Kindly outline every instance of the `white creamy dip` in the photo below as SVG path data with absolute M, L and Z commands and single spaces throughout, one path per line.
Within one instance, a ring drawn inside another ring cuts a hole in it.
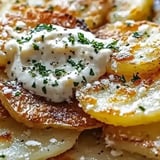
M 78 29 L 67 29 L 59 26 L 53 25 L 49 25 L 41 24 L 27 33 L 24 33 L 21 38 L 13 39 L 6 43 L 5 47 L 7 54 L 14 54 L 13 58 L 10 63 L 7 67 L 7 73 L 10 78 L 14 80 L 15 79 L 23 84 L 23 87 L 33 92 L 38 95 L 45 97 L 50 100 L 56 102 L 68 101 L 73 95 L 73 91 L 78 87 L 83 85 L 88 82 L 91 82 L 96 80 L 106 72 L 106 66 L 109 60 L 112 53 L 112 50 L 106 47 L 111 43 L 113 43 L 113 39 L 103 40 L 99 39 L 95 37 L 92 33 L 88 32 Z

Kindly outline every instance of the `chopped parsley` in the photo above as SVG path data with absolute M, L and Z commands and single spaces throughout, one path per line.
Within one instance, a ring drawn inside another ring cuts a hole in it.
M 84 77 L 86 76 L 82 76 L 82 80 L 83 78 L 82 83 L 86 84 L 87 82 L 86 78 Z
M 19 91 L 18 90 L 15 94 L 15 96 L 20 96 L 21 92 Z
M 104 48 L 104 44 L 102 42 L 98 42 L 93 40 L 91 43 L 93 48 L 94 48 L 96 53 L 98 53 L 98 51 Z
M 78 35 L 78 42 L 80 42 L 82 44 L 90 44 L 90 41 L 85 37 L 83 33 L 79 32 Z
M 79 72 L 85 68 L 84 62 L 81 60 L 76 63 L 73 59 L 70 58 L 66 61 Z
M 45 86 L 42 87 L 42 92 L 45 94 L 47 94 L 47 90 Z
M 132 36 L 135 38 L 140 38 L 144 35 L 138 32 L 134 32 Z
M 42 41 L 43 43 L 45 36 L 44 35 L 41 36 Z
M 106 46 L 106 48 L 110 49 L 114 51 L 119 51 L 119 47 L 117 46 L 118 40 L 114 41 Z
M 33 78 L 34 76 L 35 78 L 37 71 L 42 77 L 46 77 L 50 75 L 48 74 L 51 73 L 51 70 L 47 70 L 46 68 L 47 67 L 43 65 L 39 62 L 36 63 L 35 61 L 34 63 L 32 62 L 33 63 L 33 67 L 32 68 L 29 72 Z
M 52 83 L 52 87 L 55 87 L 59 85 L 57 81 L 56 79 L 54 83 Z
M 54 28 L 52 24 L 40 24 L 36 26 L 31 32 L 31 33 L 35 32 L 39 32 L 45 30 L 49 32 L 57 29 L 55 28 Z
M 36 88 L 36 83 L 34 82 L 33 81 L 32 88 Z
M 48 84 L 48 79 L 44 79 L 43 82 L 43 84 Z
M 63 76 L 66 72 L 64 69 L 55 69 L 55 73 L 56 77 L 60 77 Z
M 84 65 L 82 60 L 80 60 L 76 65 L 76 67 L 75 67 L 79 72 L 85 68 L 85 65 Z
M 68 39 L 70 43 L 71 42 L 72 45 L 74 45 L 75 41 L 75 37 L 71 35 L 70 34 Z
M 22 30 L 22 28 L 17 26 L 17 27 L 14 29 L 18 31 Z
M 127 27 L 130 27 L 134 24 L 131 22 L 125 22 L 125 23 Z
M 73 67 L 77 65 L 76 64 L 73 59 L 69 58 L 68 60 L 67 58 L 67 62 Z
M 33 46 L 34 50 L 39 50 L 39 46 L 35 43 L 33 43 Z
M 33 78 L 37 76 L 36 73 L 34 73 L 31 69 L 29 72 L 30 74 Z
M 3 153 L 1 156 L 0 154 L 0 158 L 6 158 L 6 157 Z
M 17 41 L 20 45 L 21 44 L 25 43 L 31 40 L 32 36 L 31 34 L 30 36 L 26 37 L 21 37 L 21 39 L 17 39 Z
M 139 109 L 144 112 L 146 109 L 142 106 L 138 106 Z
M 89 75 L 90 74 L 92 76 L 96 75 L 95 74 L 92 68 L 91 67 Z

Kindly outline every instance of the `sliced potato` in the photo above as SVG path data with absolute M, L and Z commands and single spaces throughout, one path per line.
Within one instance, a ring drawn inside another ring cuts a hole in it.
M 106 125 L 104 129 L 104 133 L 106 141 L 106 145 L 110 145 L 110 147 L 113 147 L 118 149 L 125 150 L 131 153 L 137 153 L 146 156 L 146 157 L 159 160 L 160 158 L 160 123 L 158 122 L 156 123 L 155 123 L 147 125 L 143 125 L 131 127 L 118 127 L 107 125 L 109 126 Z
M 160 44 L 160 26 L 156 24 L 149 22 L 144 22 L 146 21 L 140 22 L 127 21 L 123 23 L 118 23 L 110 24 L 102 28 L 97 32 L 97 36 L 101 38 L 106 38 L 111 37 L 115 39 L 115 43 L 110 44 L 109 48 L 113 49 L 114 52 L 108 65 L 107 70 L 108 73 L 115 73 L 119 75 L 122 75 L 127 76 L 131 78 L 134 74 L 139 73 L 139 75 L 147 75 L 151 73 L 155 72 L 160 69 L 160 56 L 159 52 L 160 52 L 159 48 Z
M 66 151 L 71 148 L 74 144 L 80 133 L 80 132 L 74 130 L 60 129 L 55 129 L 51 128 L 45 129 L 32 129 L 27 127 L 22 124 L 18 123 L 13 119 L 10 116 L 0 102 L 0 159 L 7 160 L 28 160 L 26 159 L 33 160 L 46 160 L 47 158 L 56 156 Z
M 10 117 L 10 116 L 6 109 L 2 106 L 1 101 L 0 103 L 0 121 L 8 117 Z
M 99 130 L 95 130 L 93 131 L 86 131 L 80 135 L 80 136 L 75 146 L 69 151 L 57 157 L 49 159 L 50 160 L 146 160 L 148 159 L 137 154 L 132 154 L 125 151 L 118 150 L 107 148 L 104 140 L 101 135 L 101 133 Z
M 87 0 L 78 0 L 74 1 L 70 0 L 51 0 L 47 1 L 43 0 L 36 1 L 30 0 L 21 0 L 17 1 L 17 3 L 14 1 L 7 0 L 3 0 L 2 5 L 3 5 L 3 9 L 1 13 L 0 14 L 3 14 L 5 10 L 6 9 L 11 12 L 15 11 L 15 6 L 21 6 L 22 9 L 24 6 L 28 6 L 36 8 L 40 8 L 46 11 L 47 10 L 52 12 L 53 11 L 58 13 L 62 13 L 69 14 L 77 18 L 82 19 L 85 21 L 89 28 L 94 28 L 98 27 L 103 24 L 106 23 L 106 16 L 108 13 L 111 6 L 110 0 L 91 0 L 93 1 Z M 19 10 L 16 11 L 19 12 Z
M 33 160 L 46 160 L 47 158 L 56 156 L 66 151 L 71 148 L 74 144 L 77 138 L 78 138 L 79 132 L 73 130 L 57 129 L 49 128 L 51 129 L 31 129 L 26 127 L 21 124 L 18 123 L 8 116 L 7 118 L 3 119 L 0 120 L 0 159 L 7 160 L 22 160 L 26 159 Z
M 0 67 L 4 67 L 10 61 L 10 57 L 11 55 L 6 54 L 5 50 L 4 49 L 5 42 L 12 38 L 17 38 L 19 35 L 20 37 L 19 33 L 37 26 L 37 25 L 42 23 L 47 24 L 55 24 L 68 28 L 73 28 L 78 27 L 85 30 L 89 30 L 86 24 L 82 21 L 74 17 L 63 12 L 48 11 L 45 7 L 42 7 L 30 6 L 23 2 L 15 3 L 15 1 L 2 0 L 2 13 L 0 12 L 1 17 L 0 20 Z
M 146 20 L 150 18 L 151 18 L 152 12 L 153 0 L 133 0 L 135 1 L 129 0 L 112 0 L 112 10 L 110 12 L 108 18 L 110 23 L 111 22 L 122 21 L 130 19 L 131 20 Z
M 53 103 L 48 101 L 44 98 L 37 96 L 26 90 L 22 88 L 22 86 L 13 81 L 9 82 L 4 82 L 0 83 L 0 99 L 1 99 L 4 106 L 8 111 L 13 118 L 19 122 L 24 124 L 30 127 L 43 128 L 53 127 L 64 128 L 74 129 L 81 130 L 100 127 L 102 124 L 89 116 L 80 108 L 78 107 L 78 103 L 75 99 L 71 102 L 69 103 L 65 102 L 61 103 Z
M 93 117 L 107 124 L 119 125 L 124 126 L 132 126 L 142 124 L 146 124 L 154 122 L 160 121 L 160 79 L 159 81 L 160 75 L 155 75 L 147 79 L 140 79 L 137 74 L 132 78 L 131 82 L 125 83 L 125 77 L 118 77 L 110 74 L 109 79 L 103 79 L 100 81 L 94 82 L 93 84 L 89 84 L 81 89 L 77 93 L 77 97 L 80 103 L 80 105 L 86 113 L 90 114 Z
M 5 72 L 4 70 L 6 70 L 4 68 L 0 68 L 0 80 L 3 80 L 1 81 L 6 80 L 8 79 L 8 77 Z

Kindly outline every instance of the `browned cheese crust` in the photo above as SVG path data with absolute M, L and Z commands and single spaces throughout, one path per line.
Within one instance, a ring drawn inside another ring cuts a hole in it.
M 59 13 L 52 11 L 45 10 L 44 8 L 34 7 L 33 7 L 26 5 L 13 5 L 11 10 L 13 11 L 10 13 L 6 13 L 5 18 L 2 20 L 0 20 L 0 36 L 1 42 L 0 47 L 0 51 L 3 52 L 4 56 L 0 56 L 0 67 L 4 67 L 6 65 L 9 58 L 4 51 L 4 46 L 6 42 L 12 38 L 12 37 L 5 29 L 6 26 L 12 27 L 14 29 L 18 31 L 16 32 L 23 32 L 24 30 L 28 30 L 35 27 L 40 24 L 53 24 L 62 26 L 68 28 L 73 28 L 78 27 L 84 30 L 88 30 L 87 26 L 84 21 L 76 18 L 70 15 L 65 13 L 65 12 Z M 20 29 L 19 29 L 15 27 L 18 21 L 24 22 L 26 25 L 26 26 Z
M 54 103 L 46 101 L 44 98 L 37 96 L 26 90 L 22 88 L 22 86 L 12 82 L 6 82 L 4 83 L 0 83 L 0 98 L 5 108 L 7 109 L 11 116 L 19 122 L 23 123 L 28 126 L 31 127 L 45 128 L 48 127 L 59 127 L 73 129 L 82 130 L 92 128 L 100 127 L 102 123 L 100 123 L 94 119 L 93 119 L 88 115 L 84 113 L 82 109 L 78 107 L 78 103 L 75 99 L 71 102 L 70 103 L 66 102 L 60 103 Z M 9 93 L 7 91 L 7 94 L 4 88 L 8 88 L 6 89 L 13 91 Z

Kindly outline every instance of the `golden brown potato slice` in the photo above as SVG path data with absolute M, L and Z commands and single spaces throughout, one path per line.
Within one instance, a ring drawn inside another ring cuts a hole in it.
M 160 158 L 160 123 L 158 122 L 156 123 L 155 123 L 147 125 L 143 125 L 131 127 L 118 127 L 107 125 L 109 126 L 106 125 L 104 129 L 104 133 L 106 142 L 106 145 L 108 145 L 115 148 L 125 150 L 134 154 L 135 153 L 137 153 L 146 156 L 146 157 L 159 160 Z
M 7 80 L 8 78 L 4 70 L 6 70 L 4 68 L 0 68 L 0 80 Z
M 73 0 L 41 0 L 37 1 L 29 0 L 20 0 L 15 3 L 15 1 L 5 0 L 3 0 L 3 2 L 4 8 L 8 9 L 11 12 L 15 6 L 30 6 L 36 8 L 40 8 L 44 10 L 53 11 L 60 13 L 64 13 L 69 14 L 73 16 L 84 20 L 87 24 L 89 28 L 95 28 L 103 24 L 107 21 L 106 19 L 106 15 L 107 15 L 111 6 L 110 0 L 75 0 L 77 1 Z
M 160 40 L 160 26 L 157 24 L 145 21 L 141 22 L 125 21 L 127 22 L 121 23 L 123 22 L 118 22 L 113 24 L 109 24 L 100 29 L 97 33 L 97 37 L 103 38 L 107 38 L 112 37 L 116 41 L 108 46 L 108 47 L 112 49 L 114 52 L 108 65 L 107 70 L 108 73 L 114 73 L 119 75 L 123 75 L 131 78 L 134 74 L 139 73 L 139 75 L 147 75 L 150 73 L 156 72 L 160 67 L 159 62 L 160 64 L 160 56 L 159 52 Z
M 2 106 L 1 101 L 0 103 L 0 121 L 8 117 L 10 117 L 10 116 L 6 109 Z
M 81 106 L 85 112 L 89 114 L 93 117 L 107 124 L 117 125 L 122 126 L 133 126 L 143 124 L 147 124 L 160 121 L 160 72 L 154 75 L 150 75 L 150 78 L 144 79 L 135 74 L 132 78 L 130 82 L 124 82 L 126 81 L 124 76 L 109 75 L 109 77 L 102 79 L 91 84 L 86 85 L 77 92 L 77 98 L 79 101 Z
M 31 127 L 45 128 L 48 127 L 57 127 L 74 129 L 81 130 L 98 127 L 102 125 L 94 119 L 93 119 L 88 115 L 84 113 L 82 109 L 78 107 L 78 102 L 74 99 L 72 102 L 68 103 L 67 102 L 61 103 L 53 103 L 49 102 L 42 98 L 34 95 L 30 92 L 22 88 L 22 86 L 13 81 L 9 82 L 0 83 L 0 98 L 2 101 L 2 103 L 6 109 L 7 109 L 11 116 L 19 122 L 23 123 L 28 126 Z
M 13 5 L 11 10 L 14 12 L 8 13 L 7 13 L 0 18 L 0 67 L 4 67 L 7 63 L 8 62 L 10 57 L 7 55 L 6 54 L 4 50 L 4 45 L 6 42 L 7 41 L 12 38 L 15 38 L 16 34 L 15 33 L 19 33 L 29 29 L 33 27 L 35 27 L 39 24 L 43 23 L 44 24 L 54 24 L 69 28 L 71 28 L 80 27 L 81 29 L 88 30 L 88 29 L 84 21 L 79 20 L 74 17 L 63 12 L 62 13 L 58 13 L 53 11 L 48 11 L 44 9 L 36 7 L 31 7 L 27 5 L 18 4 L 14 4 L 16 5 Z M 14 34 L 13 33 L 14 30 Z
M 75 146 L 69 151 L 57 157 L 49 159 L 50 160 L 150 160 L 146 158 L 137 154 L 133 154 L 125 151 L 123 151 L 112 149 L 106 147 L 105 142 L 99 130 L 94 130 L 92 131 L 86 131 L 81 134 Z
M 7 160 L 21 160 L 25 159 L 34 160 L 38 160 L 40 159 L 45 160 L 50 157 L 54 157 L 66 151 L 71 148 L 74 144 L 80 133 L 80 132 L 74 130 L 60 129 L 55 129 L 51 128 L 45 129 L 32 129 L 27 127 L 22 124 L 18 123 L 13 119 L 10 116 L 4 108 L 3 108 L 0 103 L 0 159 Z
M 7 160 L 20 160 L 24 159 L 37 160 L 42 159 L 46 160 L 47 158 L 56 156 L 66 151 L 71 148 L 74 144 L 80 133 L 80 132 L 74 130 L 60 129 L 46 128 L 48 129 L 32 129 L 27 127 L 22 124 L 17 122 L 13 119 L 10 116 L 6 109 L 2 106 L 1 101 L 0 102 L 0 159 Z M 0 75 L 0 79 L 4 79 L 3 74 L 2 76 L 3 70 L 1 70 Z

